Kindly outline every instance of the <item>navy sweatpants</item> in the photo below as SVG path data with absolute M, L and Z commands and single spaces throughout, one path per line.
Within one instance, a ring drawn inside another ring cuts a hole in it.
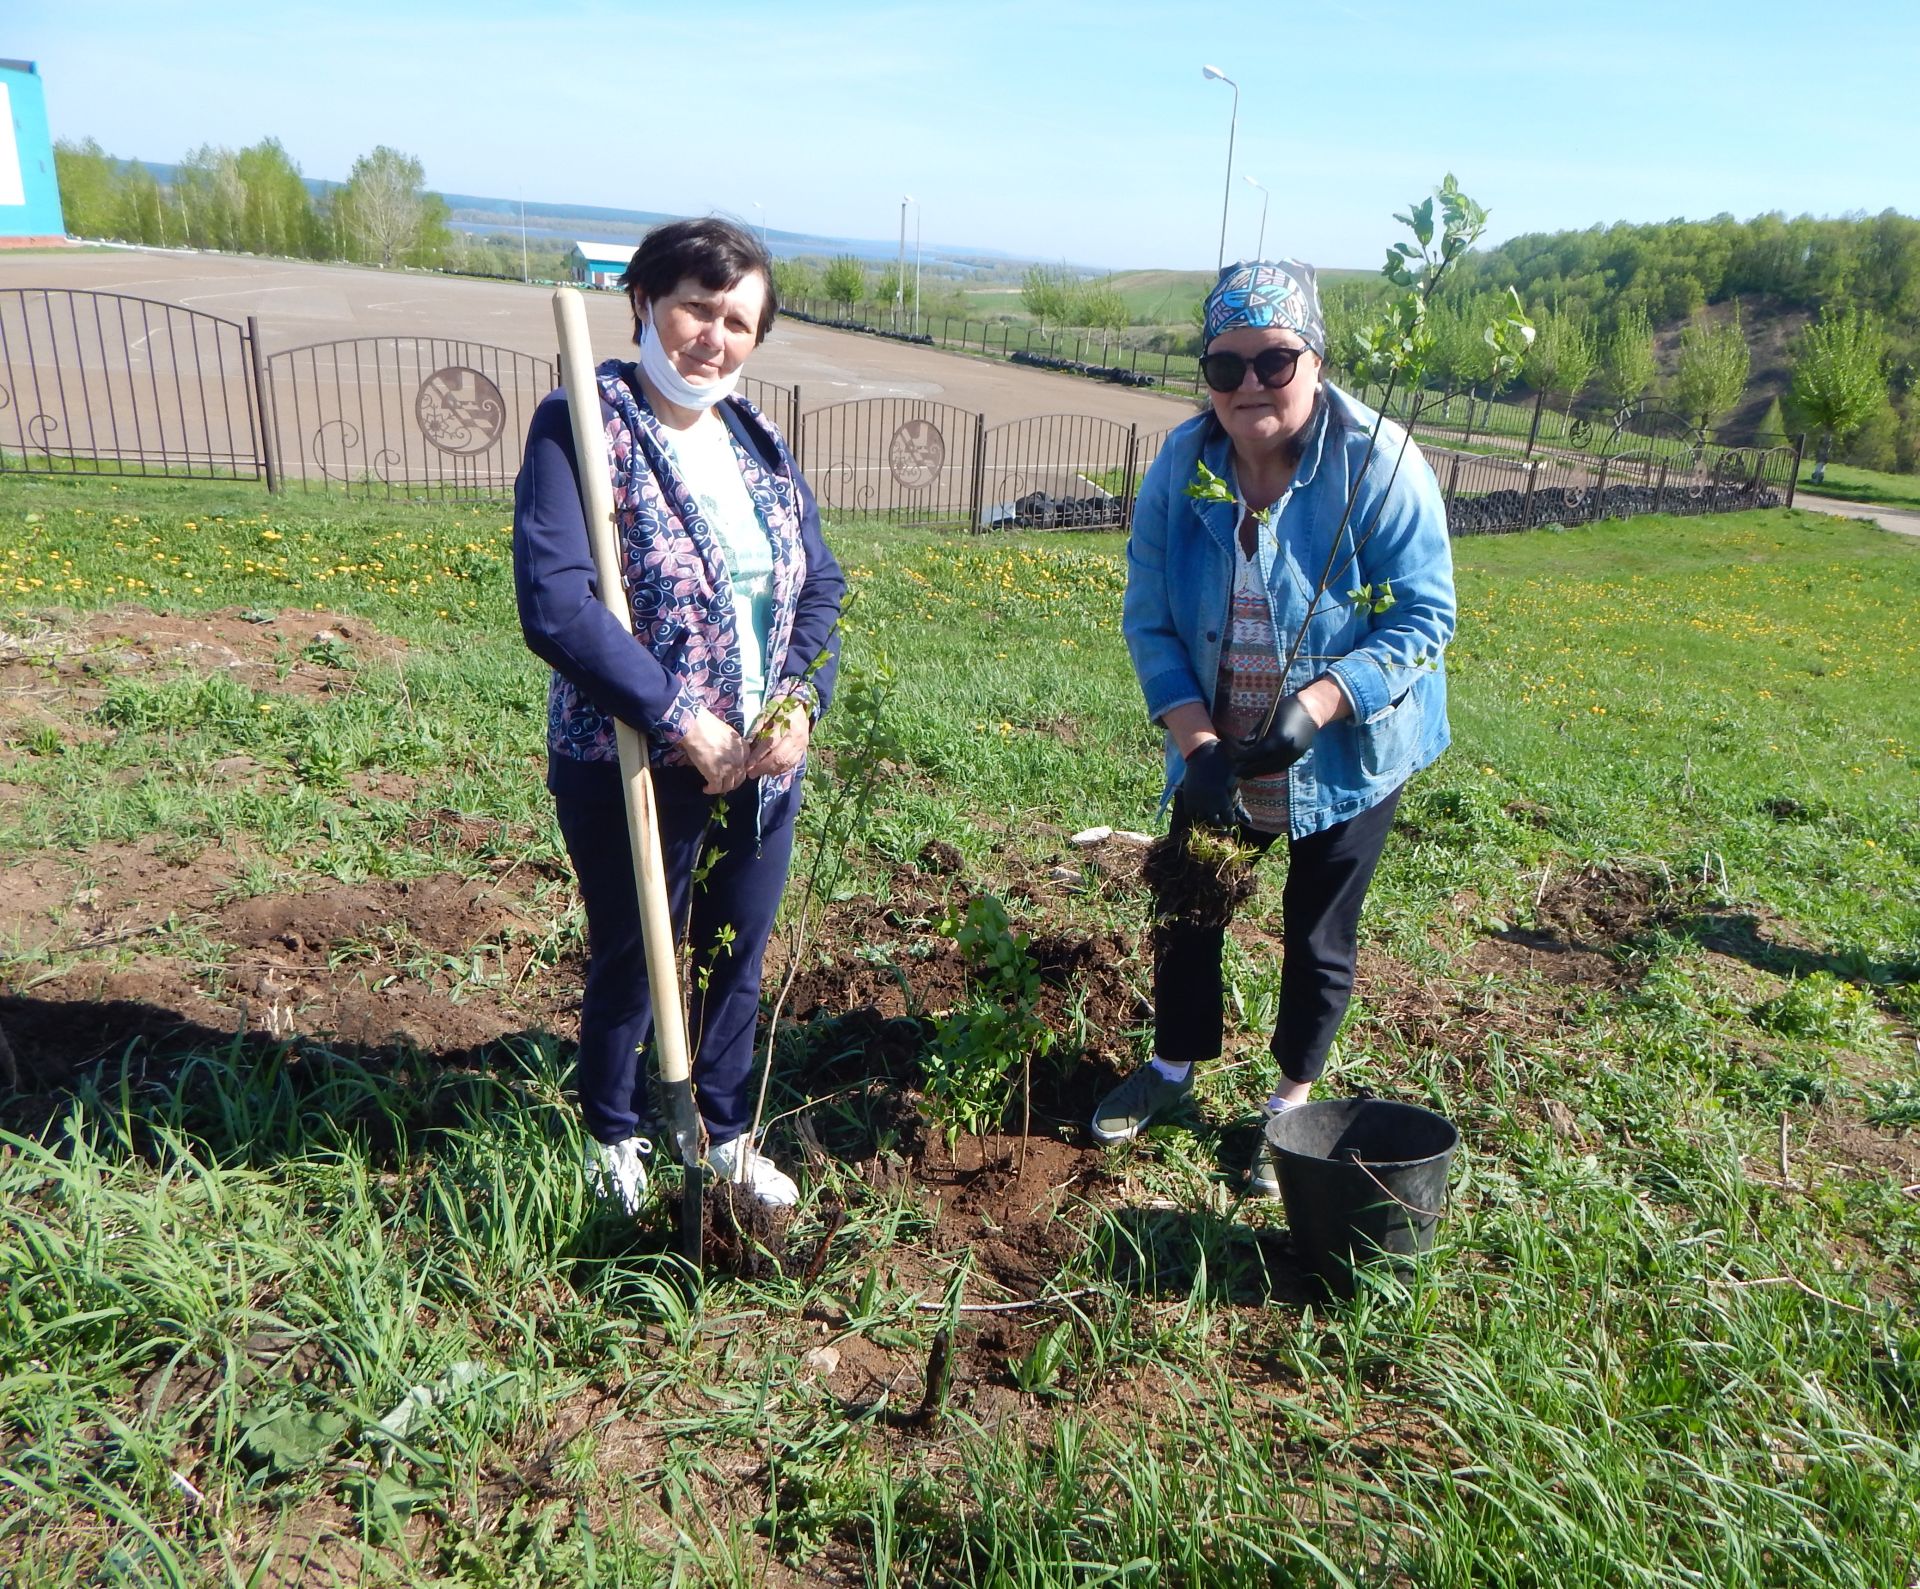
M 1301 839 L 1287 838 L 1288 866 L 1282 901 L 1284 939 L 1278 1019 L 1270 1045 L 1284 1075 L 1294 1081 L 1318 1080 L 1351 998 L 1357 952 L 1357 928 L 1364 900 L 1391 826 L 1401 790 L 1396 788 L 1385 800 L 1349 819 Z M 1223 958 L 1225 926 L 1169 925 L 1160 932 L 1154 970 L 1156 1054 L 1171 1064 L 1216 1058 L 1222 1051 L 1224 1024 Z M 1242 828 L 1238 839 L 1263 853 L 1277 842 L 1278 836 Z M 1191 825 L 1182 802 L 1176 795 L 1171 822 L 1176 835 Z
M 688 1033 L 696 1100 L 713 1143 L 729 1141 L 749 1128 L 753 1105 L 750 1089 L 764 956 L 788 873 L 801 782 L 772 799 L 756 833 L 760 781 L 751 780 L 725 798 L 725 818 L 708 829 L 717 798 L 702 793 L 700 777 L 686 768 L 666 768 L 652 774 L 675 938 L 691 945 Z M 610 1144 L 636 1134 L 649 1110 L 641 1051 L 651 1036 L 652 1014 L 624 807 L 616 786 L 613 798 L 556 795 L 558 820 L 586 909 L 590 956 L 581 1015 L 577 1083 L 585 1125 L 594 1138 Z M 692 878 L 704 852 L 712 864 L 696 886 Z

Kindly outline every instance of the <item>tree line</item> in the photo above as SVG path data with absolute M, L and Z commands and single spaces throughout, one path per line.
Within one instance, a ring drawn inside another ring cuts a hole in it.
M 782 301 L 822 300 L 848 308 L 864 303 L 913 305 L 916 288 L 911 267 L 903 278 L 897 261 L 872 268 L 853 255 L 840 255 L 821 261 L 802 258 L 775 261 L 775 286 Z M 1134 323 L 1130 307 L 1109 277 L 1090 281 L 1065 266 L 1035 265 L 1026 269 L 1019 288 L 1020 302 L 1043 331 L 1050 325 L 1117 332 Z M 966 317 L 971 311 L 964 290 L 948 279 L 924 279 L 919 285 L 922 316 Z
M 1582 399 L 1605 415 L 1635 415 L 1656 403 L 1699 432 L 1722 426 L 1747 398 L 1752 362 L 1746 320 L 1813 313 L 1788 346 L 1791 380 L 1750 427 L 1761 442 L 1804 430 L 1811 436 L 1821 473 L 1830 454 L 1867 468 L 1920 469 L 1920 220 L 1890 211 L 1877 216 L 1828 219 L 1783 216 L 1617 225 L 1576 232 L 1526 235 L 1464 260 L 1456 280 L 1430 313 L 1428 381 L 1444 394 L 1486 389 L 1493 361 L 1481 333 L 1518 294 L 1538 330 L 1515 387 L 1570 410 Z M 1382 288 L 1366 281 L 1338 281 L 1324 293 L 1336 349 L 1348 327 L 1372 318 Z
M 346 181 L 314 194 L 278 140 L 269 138 L 240 151 L 206 144 L 188 153 L 165 184 L 144 164 L 112 157 L 94 140 L 58 142 L 53 152 L 69 234 L 167 247 L 181 246 L 382 265 L 443 266 L 460 245 L 448 227 L 445 201 L 425 190 L 421 161 L 382 144 L 355 161 Z

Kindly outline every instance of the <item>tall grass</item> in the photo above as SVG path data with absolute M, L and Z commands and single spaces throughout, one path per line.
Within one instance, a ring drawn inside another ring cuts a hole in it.
M 1365 920 L 1367 960 L 1333 1084 L 1436 1103 L 1466 1140 L 1441 1249 L 1409 1279 L 1370 1278 L 1353 1304 L 1307 1300 L 1268 1212 L 1235 1201 L 1226 1129 L 1264 1093 L 1276 889 L 1263 887 L 1232 959 L 1235 1062 L 1206 1081 L 1202 1119 L 1112 1153 L 1055 1218 L 1065 1263 L 1024 1313 L 956 1313 L 992 1291 L 914 1189 L 831 1158 L 806 1170 L 811 1196 L 847 1212 L 814 1278 L 693 1278 L 673 1258 L 665 1203 L 628 1227 L 588 1197 L 563 1045 L 539 1036 L 498 1043 L 459 1070 L 430 1054 L 246 1041 L 163 1055 L 136 1045 L 11 1115 L 0 1156 L 0 1562 L 18 1585 L 378 1582 L 538 1585 L 796 1581 L 954 1584 L 1897 1585 L 1920 1570 L 1920 1359 L 1912 1182 L 1920 845 L 1910 815 L 1920 783 L 1920 547 L 1812 514 L 1624 522 L 1461 545 L 1462 633 L 1449 658 L 1456 746 L 1408 795 Z M 406 839 L 406 813 L 440 804 L 510 816 L 557 856 L 538 789 L 540 670 L 521 654 L 499 565 L 477 565 L 461 620 L 365 571 L 329 596 L 408 643 L 398 659 L 351 658 L 350 689 L 298 698 L 227 679 L 109 672 L 77 736 L 8 746 L 0 843 L 33 857 L 161 838 L 181 851 L 245 841 L 296 884 L 333 871 L 409 875 L 485 863 Z M 1159 764 L 1116 633 L 1123 550 L 1114 537 L 986 542 L 843 524 L 835 539 L 857 589 L 847 666 L 892 665 L 902 750 L 862 837 L 853 882 L 881 893 L 869 942 L 820 947 L 908 961 L 883 899 L 931 837 L 962 851 L 964 887 L 993 885 L 1059 931 L 1138 931 L 1138 899 L 1040 885 L 1077 827 L 1152 823 Z M 206 545 L 191 488 L 37 485 L 8 500 L 38 568 L 73 565 L 61 593 L 15 593 L 6 633 L 54 665 L 80 611 L 125 602 L 108 522 L 137 512 L 166 559 Z M 443 549 L 457 528 L 426 512 L 272 504 L 266 525 L 329 568 L 381 536 Z M 850 1062 L 824 1025 L 785 1037 L 772 1114 L 808 1103 L 813 1064 Z M 256 559 L 170 608 L 310 604 Z M 908 1419 L 940 1327 L 960 1346 L 952 1402 L 932 1427 Z M 11 962 L 15 984 L 116 950 L 62 950 Z M 809 1116 L 829 1144 L 864 1104 L 838 1089 Z M 267 770 L 254 793 L 206 777 L 232 754 Z M 1555 983 L 1550 962 L 1543 941 L 1591 959 L 1593 976 Z M 399 806 L 363 792 L 364 774 L 415 779 Z M 1556 917 L 1563 885 L 1619 923 Z

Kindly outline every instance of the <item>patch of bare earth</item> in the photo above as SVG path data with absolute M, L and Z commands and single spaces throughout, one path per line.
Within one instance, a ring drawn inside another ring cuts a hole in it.
M 88 1067 L 126 1052 L 130 1044 L 176 1052 L 226 1043 L 237 1034 L 312 1042 L 349 1052 L 387 1050 L 456 1057 L 532 1029 L 571 1034 L 582 969 L 577 956 L 550 968 L 537 959 L 548 928 L 514 878 L 480 879 L 448 874 L 415 880 L 380 880 L 215 903 L 228 879 L 216 853 L 184 865 L 138 847 L 95 851 L 74 861 L 36 860 L 7 907 L 19 942 L 39 941 L 58 951 L 0 983 L 0 1015 L 28 1090 L 58 1089 Z
M 198 615 L 157 614 L 135 606 L 32 623 L 18 619 L 0 631 L 0 725 L 8 722 L 5 714 L 35 711 L 44 718 L 69 722 L 99 700 L 110 677 L 128 674 L 157 678 L 186 674 L 227 674 L 249 688 L 287 695 L 321 697 L 351 688 L 353 662 L 399 660 L 406 652 L 405 642 L 382 634 L 364 620 L 335 614 L 292 610 L 250 617 L 239 607 Z

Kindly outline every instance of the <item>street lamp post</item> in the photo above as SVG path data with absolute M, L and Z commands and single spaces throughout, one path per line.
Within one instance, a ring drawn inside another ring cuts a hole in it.
M 895 323 L 896 329 L 904 310 L 904 267 L 907 207 L 912 201 L 912 195 L 902 195 L 900 217 L 899 247 L 896 271 L 896 284 Z
M 1225 190 L 1223 202 L 1220 240 L 1216 270 L 1224 266 L 1224 248 L 1233 169 L 1234 138 L 1237 131 L 1237 115 L 1238 87 L 1234 80 L 1212 65 L 1203 65 L 1203 77 L 1212 80 L 1218 80 L 1228 84 L 1233 90 L 1233 99 Z
M 1264 235 L 1270 192 L 1265 186 L 1249 175 L 1242 179 L 1262 192 L 1263 199 L 1259 237 L 1255 253 L 1255 259 L 1264 258 Z
M 922 207 L 916 199 L 915 204 L 915 265 L 913 315 L 913 331 L 918 336 L 920 329 L 920 299 Z

